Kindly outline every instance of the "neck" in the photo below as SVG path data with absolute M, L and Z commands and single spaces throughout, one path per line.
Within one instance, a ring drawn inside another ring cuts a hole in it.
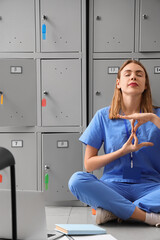
M 124 98 L 123 96 L 123 104 L 122 109 L 125 115 L 127 115 L 135 113 L 139 113 L 140 111 L 140 106 L 141 98 L 137 98 L 129 96 Z

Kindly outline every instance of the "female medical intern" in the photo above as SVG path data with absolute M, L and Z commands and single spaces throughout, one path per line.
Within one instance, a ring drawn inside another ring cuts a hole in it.
M 152 102 L 151 93 L 148 75 L 143 65 L 139 62 L 135 60 L 127 60 L 120 68 L 117 76 L 116 85 L 111 105 L 99 110 L 95 115 L 80 139 L 86 146 L 84 164 L 86 172 L 77 172 L 73 174 L 69 181 L 69 186 L 70 190 L 79 200 L 96 209 L 96 223 L 101 224 L 117 218 L 125 220 L 130 218 L 139 220 L 151 225 L 159 226 L 160 222 L 160 108 L 152 106 Z M 91 172 L 104 166 L 103 176 L 98 180 Z M 103 143 L 105 155 L 98 156 L 98 152 Z

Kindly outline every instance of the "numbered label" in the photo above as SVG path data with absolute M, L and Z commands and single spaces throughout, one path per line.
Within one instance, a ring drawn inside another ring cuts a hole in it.
M 156 74 L 160 74 L 160 66 L 156 66 L 155 68 L 154 66 L 154 73 Z
M 108 67 L 108 74 L 117 74 L 119 70 L 119 67 Z
M 12 140 L 11 143 L 11 147 L 16 148 L 22 148 L 23 146 L 23 140 Z

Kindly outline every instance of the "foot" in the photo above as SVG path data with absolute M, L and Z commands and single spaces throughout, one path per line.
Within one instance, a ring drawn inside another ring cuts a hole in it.
M 102 224 L 107 222 L 110 221 L 117 219 L 117 217 L 112 213 L 108 211 L 101 208 L 97 208 L 96 213 L 96 224 Z
M 160 227 L 160 213 L 146 213 L 146 217 L 145 222 L 150 225 L 157 226 L 155 227 Z

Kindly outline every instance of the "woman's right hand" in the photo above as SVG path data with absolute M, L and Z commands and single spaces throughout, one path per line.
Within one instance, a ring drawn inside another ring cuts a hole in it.
M 126 154 L 137 151 L 143 147 L 145 146 L 148 147 L 146 146 L 151 146 L 155 145 L 151 142 L 143 142 L 139 144 L 138 143 L 138 139 L 135 132 L 133 131 L 130 136 L 126 143 L 122 146 L 122 150 L 124 154 Z M 132 141 L 134 138 L 134 143 L 132 143 Z

